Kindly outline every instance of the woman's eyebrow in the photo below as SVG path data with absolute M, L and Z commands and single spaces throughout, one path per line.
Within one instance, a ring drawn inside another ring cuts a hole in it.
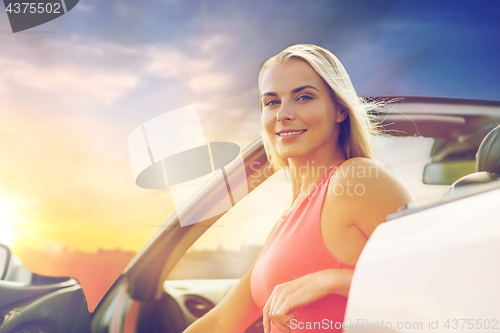
M 311 88 L 317 91 L 319 91 L 318 89 L 311 85 L 306 85 L 297 88 L 291 91 L 292 95 L 293 94 L 297 93 L 307 88 Z M 267 96 L 278 96 L 277 93 L 273 92 L 267 92 L 262 94 L 262 97 Z
M 267 93 L 263 93 L 262 96 L 262 97 L 267 96 L 277 96 L 277 93 L 273 92 L 265 92 Z
M 318 89 L 311 85 L 305 85 L 307 86 L 303 86 L 295 89 L 290 92 L 293 94 L 297 93 L 307 88 L 311 88 L 317 91 L 319 91 Z

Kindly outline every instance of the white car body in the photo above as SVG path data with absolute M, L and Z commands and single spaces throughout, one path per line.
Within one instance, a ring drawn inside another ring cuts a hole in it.
M 496 189 L 440 204 L 381 224 L 373 233 L 357 263 L 351 286 L 344 324 L 344 332 L 448 332 L 500 331 L 500 267 L 498 259 L 500 252 L 500 189 L 496 183 Z

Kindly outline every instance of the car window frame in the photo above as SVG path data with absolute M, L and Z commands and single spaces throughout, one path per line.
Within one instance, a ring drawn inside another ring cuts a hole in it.
M 179 219 L 175 213 L 162 225 L 148 242 L 131 261 L 122 275 L 126 275 L 129 282 L 128 291 L 133 299 L 142 300 L 161 299 L 163 291 L 163 282 L 170 272 L 190 246 L 207 230 L 227 212 L 225 212 L 206 220 L 190 225 L 181 227 Z M 267 156 L 263 147 L 262 139 L 260 136 L 242 152 L 247 177 L 248 193 L 252 191 L 273 173 L 260 171 L 269 166 Z M 183 205 L 183 210 L 203 210 L 207 203 L 202 204 L 204 196 L 210 195 L 210 191 L 215 184 L 216 179 L 212 178 L 190 198 Z M 237 166 L 237 161 L 233 161 L 224 167 L 228 176 Z

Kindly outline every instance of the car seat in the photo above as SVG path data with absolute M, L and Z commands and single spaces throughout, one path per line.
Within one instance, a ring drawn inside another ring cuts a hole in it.
M 448 198 L 453 196 L 460 192 L 469 188 L 474 185 L 500 181 L 500 125 L 489 132 L 482 141 L 478 149 L 476 156 L 476 172 L 463 177 L 454 182 L 443 198 Z

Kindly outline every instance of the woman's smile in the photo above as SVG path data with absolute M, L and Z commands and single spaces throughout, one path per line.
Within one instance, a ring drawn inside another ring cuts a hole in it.
M 283 130 L 276 133 L 283 143 L 284 142 L 290 142 L 294 140 L 303 134 L 308 130 L 304 129 L 302 130 Z

